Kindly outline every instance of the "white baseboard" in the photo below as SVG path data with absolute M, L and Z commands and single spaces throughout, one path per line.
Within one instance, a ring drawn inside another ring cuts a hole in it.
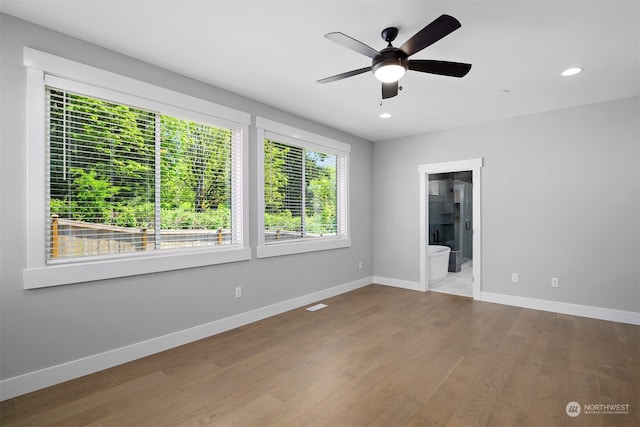
M 217 334 L 297 308 L 369 285 L 373 282 L 373 277 L 367 277 L 358 280 L 256 309 L 251 311 L 155 338 L 47 368 L 10 378 L 0 381 L 0 402 L 8 399 L 37 390 L 109 368 Z
M 481 292 L 480 300 L 486 302 L 494 303 L 551 312 L 610 321 L 635 325 L 640 325 L 640 313 L 634 312 L 581 305 L 569 303 L 515 296 L 488 292 Z
M 479 301 L 494 303 L 551 312 L 616 322 L 636 325 L 640 325 L 640 313 L 634 312 L 568 303 L 502 294 L 481 291 Z M 420 291 L 426 291 L 421 286 L 419 282 L 408 281 L 404 280 L 378 276 L 373 276 L 373 283 L 406 289 Z
M 404 280 L 378 276 L 373 276 L 373 283 L 394 287 L 412 290 L 421 291 L 425 291 L 424 287 L 422 287 L 420 283 L 411 281 Z

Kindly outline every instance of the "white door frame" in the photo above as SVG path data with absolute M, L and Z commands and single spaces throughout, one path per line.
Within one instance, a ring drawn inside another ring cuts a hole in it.
M 483 164 L 483 158 L 418 165 L 420 184 L 420 288 L 425 291 L 429 290 L 427 252 L 428 240 L 428 218 L 429 206 L 428 189 L 429 175 L 433 174 L 464 171 L 471 170 L 473 174 L 473 198 L 472 202 L 473 240 L 473 299 L 480 299 L 481 285 L 481 171 Z

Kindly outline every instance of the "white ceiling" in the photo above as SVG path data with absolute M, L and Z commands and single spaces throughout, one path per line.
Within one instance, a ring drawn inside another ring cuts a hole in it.
M 636 1 L 414 1 L 313 1 L 305 0 L 287 1 L 201 0 L 197 1 L 1 0 L 0 11 L 96 44 L 372 141 L 382 140 L 640 94 L 640 2 Z M 341 31 L 379 50 L 386 46 L 379 34 L 384 27 L 395 26 L 401 31 L 393 45 L 398 46 L 442 13 L 453 15 L 462 23 L 462 28 L 415 55 L 411 59 L 437 59 L 473 63 L 470 73 L 462 79 L 410 72 L 400 82 L 404 89 L 397 97 L 381 102 L 380 84 L 370 72 L 329 84 L 316 84 L 317 79 L 370 65 L 370 59 L 323 38 L 327 32 Z M 584 67 L 584 73 L 564 79 L 559 72 L 570 66 Z M 378 118 L 382 110 L 393 114 L 389 119 Z

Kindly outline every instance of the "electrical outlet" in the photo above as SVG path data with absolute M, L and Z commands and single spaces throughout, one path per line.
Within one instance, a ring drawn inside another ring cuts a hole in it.
M 235 290 L 235 297 L 237 298 L 241 298 L 242 296 L 242 287 L 236 287 Z
M 361 261 L 359 261 L 358 266 L 359 269 L 362 269 L 363 267 L 363 262 Z
M 513 283 L 518 283 L 519 281 L 519 277 L 518 273 L 512 273 L 512 279 L 511 279 Z
M 553 287 L 557 287 L 555 288 L 559 287 L 559 279 L 554 277 L 555 278 L 551 278 L 551 286 Z

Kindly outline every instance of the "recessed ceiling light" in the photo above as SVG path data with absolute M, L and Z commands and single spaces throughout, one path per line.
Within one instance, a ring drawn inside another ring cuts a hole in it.
M 566 77 L 575 75 L 581 72 L 584 69 L 577 67 L 573 67 L 575 68 L 569 68 L 565 70 L 561 73 L 561 75 Z
M 391 114 L 386 112 L 380 114 L 380 117 L 384 119 L 392 117 L 391 116 Z

